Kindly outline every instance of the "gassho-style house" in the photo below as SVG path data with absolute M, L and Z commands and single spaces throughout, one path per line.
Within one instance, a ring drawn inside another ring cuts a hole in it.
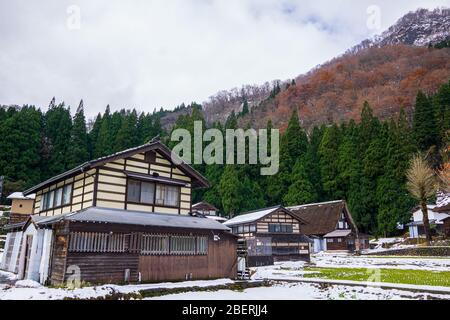
M 172 152 L 158 140 L 152 140 L 147 144 L 88 162 L 24 191 L 22 200 L 30 199 L 30 195 L 36 194 L 29 215 L 25 215 L 25 220 L 7 226 L 8 231 L 1 269 L 16 273 L 20 279 L 30 279 L 45 284 L 58 285 L 75 279 L 88 283 L 107 283 L 150 282 L 198 279 L 236 278 L 237 258 L 237 237 L 231 233 L 228 227 L 212 219 L 192 216 L 192 189 L 208 187 L 208 181 L 191 167 L 183 162 L 177 165 L 172 161 Z

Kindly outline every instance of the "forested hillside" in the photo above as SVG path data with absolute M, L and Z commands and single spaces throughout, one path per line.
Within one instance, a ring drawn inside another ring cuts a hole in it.
M 416 152 L 428 153 L 428 157 L 436 168 L 442 163 L 439 152 L 449 142 L 448 132 L 450 128 L 450 83 L 441 86 L 435 94 L 428 95 L 419 90 L 417 94 L 414 112 L 410 120 L 403 108 L 399 114 L 383 120 L 375 116 L 372 106 L 366 102 L 359 107 L 360 121 L 353 120 L 312 127 L 308 133 L 302 125 L 297 112 L 292 113 L 286 129 L 281 138 L 280 155 L 280 171 L 276 176 L 261 177 L 258 165 L 196 165 L 195 167 L 211 181 L 211 189 L 195 191 L 194 201 L 205 200 L 220 208 L 226 215 L 234 215 L 250 210 L 278 204 L 294 205 L 327 200 L 346 199 L 357 223 L 363 231 L 382 234 L 395 234 L 397 222 L 405 222 L 409 220 L 410 211 L 416 204 L 410 197 L 405 187 L 405 172 L 411 156 Z M 139 113 L 135 110 L 123 110 L 111 113 L 108 106 L 103 114 L 98 114 L 88 133 L 82 101 L 72 119 L 69 109 L 62 103 L 57 105 L 53 99 L 45 113 L 32 106 L 0 108 L 0 174 L 5 176 L 4 196 L 13 191 L 20 191 L 39 182 L 89 160 L 142 144 L 158 134 L 167 140 L 169 135 L 162 128 L 160 122 L 163 111 L 152 114 Z M 181 107 L 193 112 L 178 117 L 174 128 L 185 128 L 192 132 L 194 121 L 202 121 L 207 128 L 200 104 L 193 104 Z M 238 127 L 238 116 L 230 117 L 224 126 L 217 122 L 212 125 L 221 130 Z M 264 127 L 271 128 L 273 124 L 269 120 Z
M 280 171 L 277 175 L 269 177 L 260 176 L 258 166 L 245 165 L 239 166 L 228 166 L 212 165 L 195 167 L 200 171 L 212 182 L 212 189 L 200 191 L 195 194 L 195 200 L 203 199 L 222 209 L 225 213 L 233 215 L 245 211 L 279 204 L 296 205 L 320 201 L 343 199 L 347 200 L 355 220 L 364 232 L 387 234 L 395 233 L 397 222 L 405 223 L 410 219 L 410 210 L 418 204 L 410 197 L 405 185 L 405 172 L 414 153 L 420 152 L 426 155 L 434 167 L 440 167 L 442 160 L 439 151 L 448 145 L 450 124 L 450 83 L 441 86 L 435 94 L 428 95 L 420 91 L 416 95 L 416 102 L 411 121 L 403 109 L 396 115 L 384 120 L 376 117 L 369 103 L 363 102 L 360 108 L 360 121 L 351 120 L 326 126 L 322 125 L 313 127 L 308 134 L 300 124 L 299 117 L 295 110 L 291 116 L 286 129 L 281 139 L 280 152 Z M 193 130 L 193 121 L 203 120 L 200 110 L 194 108 L 192 115 L 179 118 L 175 127 Z M 230 117 L 224 127 L 218 122 L 212 126 L 222 130 L 238 127 L 237 117 Z M 273 123 L 269 120 L 265 127 L 271 128 Z
M 99 114 L 88 130 L 82 100 L 72 119 L 70 108 L 61 103 L 57 105 L 54 98 L 45 113 L 35 106 L 11 107 L 0 107 L 0 171 L 0 175 L 5 176 L 4 190 L 2 199 L 12 191 L 21 191 L 31 186 L 83 163 L 91 159 L 100 157 L 138 145 L 143 144 L 153 137 L 164 133 L 160 124 L 161 112 L 151 114 L 139 113 L 135 110 L 122 110 L 111 113 L 109 105 L 103 114 Z
M 254 107 L 248 115 L 239 120 L 242 125 L 249 124 L 253 127 L 263 127 L 268 119 L 272 120 L 275 127 L 286 129 L 289 116 L 294 110 L 298 111 L 302 125 L 308 130 L 316 125 L 345 122 L 351 119 L 358 121 L 360 117 L 360 107 L 366 100 L 370 103 L 376 116 L 383 120 L 398 115 L 402 107 L 409 117 L 412 113 L 417 91 L 421 90 L 427 93 L 432 93 L 444 82 L 450 80 L 450 48 L 438 49 L 397 45 L 378 48 L 370 48 L 355 54 L 347 54 L 319 67 L 307 74 L 296 79 L 296 84 L 281 88 L 281 92 L 273 99 L 269 98 L 260 104 Z

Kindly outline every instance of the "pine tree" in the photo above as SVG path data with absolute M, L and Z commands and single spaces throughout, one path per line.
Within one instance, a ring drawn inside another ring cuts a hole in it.
M 95 143 L 94 158 L 97 158 L 111 154 L 113 152 L 111 128 L 111 119 L 110 108 L 108 104 L 103 115 L 102 120 L 99 131 L 97 140 Z
M 377 190 L 377 196 L 379 208 L 377 217 L 378 223 L 378 233 L 384 235 L 389 235 L 394 234 L 397 230 L 397 223 L 404 224 L 408 222 L 410 218 L 410 212 L 414 204 L 413 200 L 406 189 L 406 178 L 405 173 L 408 168 L 410 159 L 414 151 L 414 147 L 412 141 L 412 133 L 406 118 L 403 108 L 396 123 L 393 119 L 389 123 L 389 136 L 385 151 L 388 155 L 385 165 L 383 174 L 378 183 Z
M 330 127 L 326 128 L 319 148 L 320 166 L 320 170 L 324 194 L 327 200 L 333 200 L 342 199 L 343 193 L 338 183 L 339 167 L 338 158 L 340 138 L 340 131 L 338 126 L 335 124 Z
M 84 110 L 83 99 L 81 101 L 75 115 L 71 132 L 69 147 L 67 158 L 68 168 L 72 168 L 85 162 L 89 160 L 88 141 L 88 137 L 86 127 L 86 122 L 84 114 Z
M 115 152 L 125 150 L 137 146 L 138 144 L 137 119 L 137 113 L 135 109 L 133 111 L 125 114 L 121 121 L 121 126 L 117 133 L 115 139 L 114 148 Z
M 442 85 L 438 91 L 435 95 L 433 99 L 433 107 L 436 113 L 436 117 L 437 127 L 439 138 L 439 146 L 443 147 L 446 143 L 446 138 L 448 137 L 450 130 L 450 81 L 449 83 Z
M 294 111 L 290 119 L 286 132 L 282 135 L 280 145 L 280 162 L 279 173 L 268 178 L 268 186 L 267 193 L 269 205 L 276 205 L 282 203 L 284 195 L 287 193 L 288 189 L 292 182 L 292 178 L 291 174 L 293 166 L 300 157 L 305 155 L 308 145 L 308 140 L 306 134 L 300 126 L 300 124 L 297 111 Z
M 70 112 L 70 109 L 65 107 L 63 102 L 56 107 L 54 97 L 44 117 L 44 130 L 42 148 L 41 152 L 42 158 L 43 177 L 48 178 L 61 173 L 68 169 L 67 159 L 67 155 L 69 144 L 72 125 L 72 120 Z
M 42 112 L 34 107 L 25 106 L 3 121 L 0 127 L 0 151 L 0 169 L 1 175 L 5 176 L 5 180 L 10 183 L 14 183 L 24 188 L 30 187 L 41 180 L 40 168 L 41 158 L 41 136 L 43 119 Z M 17 192 L 23 190 L 13 190 Z
M 436 122 L 436 114 L 430 99 L 420 90 L 417 95 L 415 107 L 414 111 L 413 124 L 413 128 L 414 136 L 417 148 L 419 151 L 426 152 L 432 147 L 438 145 L 438 130 Z
M 311 203 L 318 201 L 318 195 L 315 190 L 313 184 L 309 181 L 309 177 L 306 170 L 304 163 L 305 160 L 299 159 L 295 165 L 292 174 L 292 183 L 289 188 L 288 193 L 283 197 L 283 201 L 284 205 L 291 206 L 295 206 L 304 204 Z
M 99 113 L 96 118 L 92 127 L 92 130 L 89 132 L 88 137 L 89 148 L 88 149 L 89 153 L 89 157 L 92 159 L 94 158 L 96 145 L 101 127 L 102 121 L 102 117 L 101 113 Z
M 241 212 L 241 208 L 242 200 L 245 195 L 241 192 L 243 188 L 242 183 L 238 176 L 234 166 L 232 165 L 227 165 L 221 178 L 220 183 L 220 195 L 222 199 L 222 206 L 227 216 L 233 217 L 237 214 Z

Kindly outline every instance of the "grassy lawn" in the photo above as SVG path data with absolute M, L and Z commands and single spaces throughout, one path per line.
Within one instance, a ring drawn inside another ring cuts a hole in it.
M 317 278 L 339 280 L 346 280 L 372 282 L 380 282 L 421 285 L 442 286 L 450 287 L 450 271 L 439 271 L 417 270 L 391 269 L 377 269 L 355 268 L 319 268 L 309 267 L 304 269 L 307 271 L 312 271 L 316 273 L 302 275 L 306 278 Z

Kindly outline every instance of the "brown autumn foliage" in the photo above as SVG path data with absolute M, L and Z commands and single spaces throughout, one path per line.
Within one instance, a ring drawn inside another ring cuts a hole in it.
M 411 115 L 417 92 L 421 90 L 431 93 L 437 90 L 440 85 L 450 79 L 450 49 L 432 49 L 421 47 L 414 47 L 403 45 L 398 45 L 379 48 L 370 48 L 355 54 L 348 54 L 335 59 L 324 65 L 297 79 L 297 84 L 283 91 L 274 100 L 269 100 L 254 108 L 251 114 L 241 120 L 241 125 L 250 123 L 255 127 L 264 127 L 268 119 L 272 120 L 274 127 L 285 128 L 293 109 L 297 109 L 302 123 L 305 128 L 309 128 L 315 125 L 325 124 L 353 119 L 358 122 L 364 101 L 368 101 L 374 110 L 374 114 L 383 119 L 398 114 L 402 106 Z

